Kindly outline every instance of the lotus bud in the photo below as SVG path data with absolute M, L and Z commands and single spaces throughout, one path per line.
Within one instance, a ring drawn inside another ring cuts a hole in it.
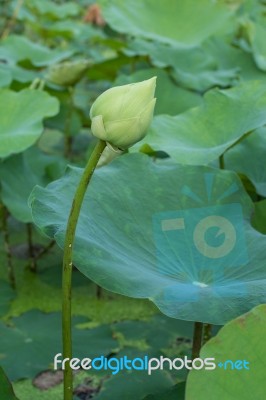
M 50 67 L 46 76 L 47 80 L 55 84 L 62 86 L 72 86 L 76 84 L 84 75 L 87 70 L 91 64 L 91 62 L 87 60 L 78 60 L 74 61 L 68 61 L 59 63 L 54 65 Z
M 120 86 L 109 89 L 99 96 L 93 104 L 90 111 L 91 122 L 92 120 L 91 129 L 93 135 L 105 141 L 112 147 L 124 150 L 130 147 L 139 141 L 143 139 L 152 120 L 154 108 L 156 100 L 154 95 L 156 84 L 156 77 L 141 82 Z

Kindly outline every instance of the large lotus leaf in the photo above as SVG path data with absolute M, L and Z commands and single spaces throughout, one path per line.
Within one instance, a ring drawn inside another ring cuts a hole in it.
M 122 75 L 119 76 L 114 85 L 121 85 L 130 83 L 134 82 L 138 82 L 152 77 L 157 75 L 156 88 L 156 96 L 157 98 L 155 108 L 155 114 L 162 114 L 175 115 L 183 112 L 190 108 L 194 107 L 202 103 L 202 97 L 198 94 L 188 90 L 178 87 L 172 80 L 167 73 L 167 72 L 158 68 L 148 69 L 140 70 L 130 76 Z
M 200 353 L 200 358 L 215 358 L 216 365 L 216 369 L 212 370 L 194 370 L 190 372 L 188 379 L 186 391 L 186 400 L 204 400 L 202 399 L 215 400 L 219 399 L 228 400 L 234 400 L 239 399 L 243 400 L 258 399 L 263 399 L 265 396 L 265 384 L 266 352 L 265 340 L 266 332 L 266 305 L 260 305 L 248 313 L 228 323 L 219 331 L 218 335 L 209 341 L 202 349 Z M 245 361 L 250 364 L 244 364 Z
M 173 44 L 182 47 L 193 46 L 198 44 L 218 30 L 222 28 L 228 21 L 233 13 L 229 6 L 224 2 L 212 2 L 208 0 L 200 0 L 196 1 L 192 0 L 175 1 L 171 0 L 158 1 L 148 0 L 130 0 L 126 1 L 120 0 L 100 0 L 100 2 L 105 20 L 117 31 L 131 35 L 143 37 Z
M 33 310 L 13 319 L 14 326 L 7 326 L 0 322 L 0 355 L 1 363 L 10 379 L 15 380 L 28 377 L 32 378 L 39 372 L 48 368 L 53 362 L 55 354 L 62 352 L 61 335 L 61 318 L 60 313 L 55 313 L 45 314 L 36 310 Z M 92 329 L 86 330 L 76 328 L 77 323 L 84 322 L 84 318 L 78 317 L 73 318 L 73 341 L 74 345 L 73 352 L 73 356 L 81 359 L 87 357 L 93 358 L 101 355 L 106 356 L 116 349 L 118 345 L 117 341 L 112 337 L 112 332 L 110 327 L 105 325 Z
M 238 177 L 234 172 L 202 167 L 179 165 L 167 160 L 156 163 L 143 154 L 128 154 L 118 158 L 108 165 L 96 170 L 92 183 L 86 195 L 77 229 L 73 261 L 80 271 L 106 289 L 135 298 L 149 298 L 167 315 L 178 319 L 193 320 L 222 324 L 248 310 L 253 306 L 266 300 L 266 273 L 265 269 L 266 237 L 251 227 L 250 222 L 253 206 Z M 37 187 L 33 190 L 30 201 L 32 208 L 34 222 L 47 235 L 54 238 L 63 249 L 67 218 L 76 186 L 80 180 L 82 169 L 70 168 L 65 176 L 43 188 Z
M 246 82 L 234 88 L 227 90 L 221 90 L 215 89 L 207 92 L 204 98 L 205 102 L 200 106 L 175 117 L 166 115 L 156 116 L 153 121 L 149 135 L 136 145 L 136 149 L 147 142 L 155 151 L 160 150 L 164 151 L 180 163 L 195 165 L 207 164 L 219 157 L 228 148 L 246 133 L 259 127 L 263 126 L 266 122 L 266 85 L 256 81 Z
M 44 66 L 50 65 L 68 58 L 73 54 L 73 50 L 66 50 L 64 51 L 56 49 L 51 50 L 51 49 L 40 44 L 35 43 L 31 41 L 27 38 L 23 36 L 11 35 L 3 41 L 0 47 L 1 58 L 6 60 L 12 64 L 16 63 L 21 61 L 28 60 L 34 65 L 39 67 Z
M 63 160 L 54 156 L 48 156 L 34 148 L 31 148 L 21 154 L 17 154 L 9 157 L 0 164 L 0 184 L 2 189 L 1 196 L 3 202 L 14 217 L 21 222 L 27 223 L 32 221 L 31 211 L 28 205 L 28 198 L 34 186 L 38 184 L 43 186 L 49 183 L 50 180 L 47 173 L 47 169 L 50 167 L 54 168 L 58 166 L 62 173 L 65 167 Z
M 11 384 L 5 374 L 2 368 L 0 366 L 0 390 L 1 400 L 17 400 L 16 396 L 15 395 Z
M 59 103 L 57 99 L 49 95 L 48 93 L 38 90 L 25 89 L 20 92 L 12 92 L 12 91 L 4 89 L 0 91 L 0 118 L 1 122 L 0 139 L 0 157 L 6 157 L 12 154 L 21 152 L 33 145 L 40 136 L 43 130 L 43 124 L 42 122 L 45 117 L 50 117 L 56 115 L 59 110 Z
M 187 88 L 199 91 L 205 91 L 214 86 L 228 87 L 237 77 L 239 69 L 237 66 L 233 68 L 220 68 L 219 62 L 212 57 L 213 56 L 200 46 L 191 48 L 179 49 L 160 42 L 154 43 L 153 41 L 143 40 L 138 38 L 129 43 L 129 48 L 123 51 L 129 55 L 148 55 L 154 65 L 162 68 L 169 66 L 173 68 L 173 74 L 176 81 L 181 85 Z

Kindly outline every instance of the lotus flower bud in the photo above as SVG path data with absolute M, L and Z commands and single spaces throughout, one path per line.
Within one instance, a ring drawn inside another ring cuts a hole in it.
M 47 80 L 58 85 L 65 86 L 71 86 L 77 83 L 83 76 L 91 64 L 91 62 L 87 60 L 78 60 L 76 61 L 68 61 L 59 63 L 54 65 L 50 67 L 46 76 Z
M 123 150 L 128 148 L 143 139 L 151 122 L 156 100 L 154 97 L 156 82 L 156 76 L 151 79 L 136 83 L 115 87 L 108 90 L 99 96 L 93 104 L 90 111 L 90 116 L 92 121 L 91 128 L 93 135 L 107 142 L 111 147 L 118 148 Z

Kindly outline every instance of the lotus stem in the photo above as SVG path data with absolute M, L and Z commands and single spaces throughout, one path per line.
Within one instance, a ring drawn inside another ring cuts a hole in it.
M 194 325 L 193 346 L 192 344 L 192 357 L 193 361 L 194 359 L 199 357 L 200 351 L 202 345 L 203 331 L 203 323 L 199 322 L 195 322 Z
M 8 211 L 5 206 L 1 203 L 1 211 L 2 227 L 4 243 L 5 250 L 7 263 L 8 279 L 11 287 L 14 289 L 16 285 L 14 269 L 11 250 L 10 246 L 10 242 L 8 226 Z
M 62 305 L 62 323 L 63 345 L 63 359 L 69 358 L 68 362 L 66 362 L 64 372 L 64 400 L 72 400 L 73 396 L 73 376 L 69 361 L 72 357 L 72 340 L 71 317 L 71 297 L 72 271 L 73 249 L 76 229 L 81 208 L 86 191 L 94 171 L 102 153 L 106 145 L 105 141 L 99 140 L 89 159 L 75 193 L 67 224 L 63 260 L 63 269 L 62 288 L 63 292 Z

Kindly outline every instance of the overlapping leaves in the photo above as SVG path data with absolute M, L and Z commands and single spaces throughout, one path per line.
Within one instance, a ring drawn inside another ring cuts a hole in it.
M 182 114 L 174 117 L 166 115 L 155 116 L 149 135 L 142 140 L 137 146 L 147 142 L 154 150 L 163 150 L 175 160 L 184 164 L 198 165 L 207 164 L 219 157 L 227 149 L 239 140 L 246 133 L 262 126 L 266 123 L 266 85 L 258 81 L 247 82 L 228 90 L 221 90 L 215 89 L 208 92 L 204 97 L 205 101 L 203 105 L 189 110 Z
M 138 36 L 165 42 L 178 46 L 183 47 L 196 45 L 226 25 L 233 13 L 232 9 L 224 2 L 211 2 L 208 0 L 199 0 L 196 2 L 193 0 L 188 0 L 180 2 L 169 0 L 155 2 L 151 0 L 129 0 L 125 2 L 122 0 L 115 0 L 111 1 L 105 0 L 101 0 L 100 3 L 103 8 L 103 13 L 106 20 L 115 30 L 135 36 Z

